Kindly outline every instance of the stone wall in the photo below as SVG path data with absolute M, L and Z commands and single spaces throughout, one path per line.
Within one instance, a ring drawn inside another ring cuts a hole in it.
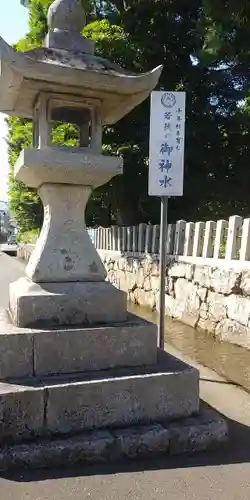
M 167 315 L 195 328 L 199 328 L 208 332 L 221 340 L 225 340 L 250 349 L 250 268 L 243 268 L 232 262 L 219 261 L 212 263 L 202 259 L 195 259 L 189 258 L 189 262 L 173 258 L 169 258 L 166 271 L 166 291 L 165 302 Z M 147 306 L 153 310 L 157 308 L 159 293 L 159 259 L 157 255 L 133 255 L 126 253 L 105 251 L 99 250 L 107 271 L 108 278 L 114 285 L 128 293 L 128 299 L 138 305 Z M 19 247 L 18 256 L 27 260 L 33 247 L 33 245 Z
M 166 314 L 171 317 L 195 328 L 199 328 L 208 332 L 221 340 L 225 340 L 250 349 L 250 269 L 223 267 L 214 267 L 208 264 L 190 263 L 170 259 L 167 263 L 165 296 Z M 122 256 L 117 252 L 100 252 L 105 264 L 109 280 L 119 288 L 127 292 L 130 300 L 138 305 L 151 307 L 152 311 L 157 308 L 159 292 L 159 260 L 157 256 Z

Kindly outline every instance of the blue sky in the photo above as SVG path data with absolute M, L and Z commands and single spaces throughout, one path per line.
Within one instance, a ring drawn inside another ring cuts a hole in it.
M 4 3 L 4 7 L 1 11 L 0 22 L 0 35 L 7 43 L 12 44 L 19 40 L 20 38 L 24 37 L 28 30 L 28 11 L 20 5 L 20 0 L 9 0 Z M 7 129 L 4 120 L 4 115 L 0 114 L 0 200 L 4 200 L 7 199 L 8 165 L 7 150 L 7 146 L 4 139 L 7 133 Z

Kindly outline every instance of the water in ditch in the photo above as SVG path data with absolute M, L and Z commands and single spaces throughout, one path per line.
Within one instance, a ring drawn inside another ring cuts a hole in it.
M 201 331 L 196 330 L 179 322 L 166 318 L 165 329 L 165 341 L 190 358 L 203 365 L 212 369 L 228 380 L 243 387 L 250 392 L 250 351 L 235 345 L 225 342 L 220 342 L 211 335 Z M 157 313 L 151 312 L 149 308 L 140 307 L 129 304 L 129 311 L 155 323 L 159 320 Z

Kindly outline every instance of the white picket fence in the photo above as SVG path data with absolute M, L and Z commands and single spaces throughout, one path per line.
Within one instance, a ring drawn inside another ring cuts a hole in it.
M 201 222 L 187 222 L 183 220 L 179 220 L 176 224 L 168 224 L 168 230 L 166 248 L 166 253 L 172 255 L 190 257 L 198 257 L 231 260 L 250 261 L 250 218 L 243 219 L 242 217 L 235 215 L 230 217 L 228 221 L 224 220 Z M 107 250 L 133 253 L 159 254 L 159 244 L 160 226 L 142 223 L 138 226 L 125 227 L 123 226 L 112 226 L 108 228 L 101 227 L 87 229 L 95 246 L 99 250 Z

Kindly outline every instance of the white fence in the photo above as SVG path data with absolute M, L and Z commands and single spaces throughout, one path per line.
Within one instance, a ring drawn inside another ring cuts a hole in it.
M 228 221 L 224 220 L 201 222 L 187 222 L 183 220 L 179 220 L 176 224 L 169 224 L 166 247 L 166 253 L 172 255 L 189 257 L 198 257 L 231 260 L 250 261 L 250 218 L 243 219 L 241 216 L 231 216 Z M 159 254 L 159 242 L 160 226 L 141 223 L 139 226 L 126 227 L 114 226 L 107 228 L 100 227 L 88 230 L 91 238 L 95 246 L 98 250 L 107 250 L 134 253 Z

